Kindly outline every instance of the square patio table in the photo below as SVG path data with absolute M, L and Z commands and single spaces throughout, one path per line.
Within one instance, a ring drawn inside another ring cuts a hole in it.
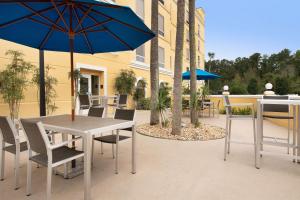
M 47 130 L 57 131 L 62 133 L 69 134 L 82 137 L 84 144 L 84 200 L 91 200 L 91 160 L 92 144 L 93 136 L 100 133 L 107 132 L 115 130 L 128 128 L 132 128 L 132 173 L 135 174 L 136 172 L 136 162 L 135 157 L 136 150 L 136 146 L 135 121 L 122 120 L 109 118 L 103 118 L 84 116 L 75 115 L 75 121 L 71 121 L 71 115 L 57 115 L 55 116 L 50 116 L 30 119 L 30 120 L 41 121 Z
M 293 147 L 296 148 L 296 154 L 295 159 L 296 157 L 296 162 L 299 162 L 300 146 L 300 97 L 293 97 L 289 100 L 283 100 L 261 99 L 257 100 L 257 135 L 256 142 L 255 161 L 255 165 L 259 170 L 261 163 L 260 165 L 260 161 L 261 159 L 260 154 L 265 152 L 261 149 L 261 145 L 263 145 L 262 137 L 263 135 L 263 128 L 262 130 L 263 122 L 263 106 L 264 104 L 283 105 L 288 105 L 293 106 L 294 115 L 295 117 L 293 122 L 299 124 L 296 128 L 297 133 L 296 136 L 297 137 L 296 142 L 296 146 Z M 297 116 L 295 115 L 296 109 L 296 107 L 298 107 L 297 112 Z

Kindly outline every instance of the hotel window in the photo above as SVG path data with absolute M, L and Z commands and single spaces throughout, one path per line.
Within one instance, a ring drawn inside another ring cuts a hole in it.
M 145 46 L 143 45 L 139 47 L 136 49 L 136 61 L 143 62 L 145 62 Z
M 200 51 L 200 39 L 198 39 L 198 51 Z
M 198 56 L 198 66 L 200 69 L 200 56 Z
M 189 35 L 189 29 L 186 29 L 186 39 L 188 42 L 190 38 Z
M 140 18 L 144 20 L 144 0 L 136 0 L 136 13 Z
M 164 36 L 164 18 L 160 13 L 158 16 L 158 31 L 161 36 Z
M 189 60 L 190 60 L 190 51 L 188 47 L 186 50 L 186 59 Z
M 159 66 L 160 68 L 164 68 L 165 66 L 165 52 L 164 48 L 160 47 L 158 49 L 158 58 Z

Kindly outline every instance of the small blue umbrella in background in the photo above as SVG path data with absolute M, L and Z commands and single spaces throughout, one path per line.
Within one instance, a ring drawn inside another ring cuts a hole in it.
M 0 38 L 42 50 L 70 52 L 71 66 L 71 74 L 73 74 L 74 65 L 73 52 L 91 54 L 98 53 L 122 51 L 133 50 L 154 37 L 156 36 L 133 11 L 128 7 L 91 0 L 2 0 L 0 3 L 0 11 L 1 15 L 0 22 Z M 72 120 L 74 120 L 75 107 L 74 102 L 74 83 L 73 76 L 71 76 L 72 115 Z
M 196 76 L 197 80 L 209 80 L 221 78 L 222 77 L 216 74 L 211 73 L 204 70 L 198 69 L 196 69 Z M 190 71 L 187 71 L 182 74 L 182 79 L 185 80 L 190 80 Z

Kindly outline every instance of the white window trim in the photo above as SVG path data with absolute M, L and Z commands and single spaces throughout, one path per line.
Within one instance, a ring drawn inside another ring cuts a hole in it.
M 104 72 L 104 95 L 107 96 L 107 69 L 104 67 L 99 66 L 91 65 L 80 63 L 76 63 L 76 65 L 75 69 L 85 69 L 89 70 L 98 71 Z

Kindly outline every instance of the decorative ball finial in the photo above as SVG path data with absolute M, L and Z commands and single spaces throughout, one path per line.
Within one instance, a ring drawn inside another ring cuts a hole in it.
M 229 91 L 229 86 L 228 85 L 224 85 L 223 90 L 223 95 L 229 95 L 230 94 Z
M 275 95 L 274 91 L 272 91 L 273 85 L 271 83 L 267 83 L 265 86 L 266 92 L 265 90 L 264 95 L 268 96 L 269 95 Z

